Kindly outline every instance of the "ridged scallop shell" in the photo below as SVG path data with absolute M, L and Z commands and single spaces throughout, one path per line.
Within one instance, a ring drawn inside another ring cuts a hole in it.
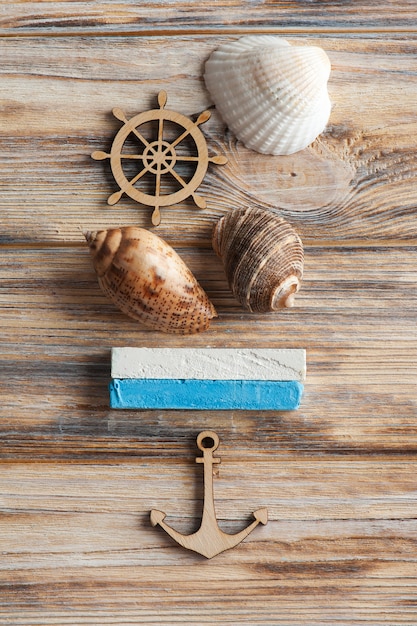
M 93 263 L 100 286 L 104 292 L 121 311 L 152 329 L 168 333 L 191 334 L 206 330 L 212 318 L 218 316 L 208 297 L 186 265 L 172 247 L 156 235 L 144 229 L 133 227 L 125 227 L 85 234 L 93 259 Z
M 244 308 L 256 312 L 264 312 L 275 311 L 281 308 L 293 306 L 295 294 L 299 289 L 303 273 L 303 264 L 304 258 L 302 241 L 292 226 L 274 212 L 255 207 L 232 210 L 219 220 L 214 229 L 212 244 L 217 255 L 221 258 L 230 287 L 234 295 Z
M 225 44 L 212 53 L 205 66 L 205 82 L 218 111 L 232 132 L 248 147 L 260 153 L 278 155 L 291 154 L 305 148 L 323 131 L 328 121 L 331 109 L 327 88 L 331 66 L 326 53 L 320 47 L 291 45 L 284 39 L 270 35 L 259 36 L 253 35 Z

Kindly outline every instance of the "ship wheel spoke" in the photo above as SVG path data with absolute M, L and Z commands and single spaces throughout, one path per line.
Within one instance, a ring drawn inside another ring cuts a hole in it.
M 181 186 L 185 188 L 187 185 L 186 181 L 173 169 L 171 169 L 170 172 L 173 177 L 179 182 Z
M 119 120 L 123 122 L 125 124 L 129 124 L 129 121 L 126 116 L 122 109 L 118 108 L 120 107 L 115 107 L 112 111 L 113 115 Z M 149 143 L 137 129 L 135 126 L 132 126 L 129 131 L 136 135 L 137 138 L 147 147 Z
M 149 143 L 145 138 L 137 129 L 138 128 L 132 128 L 131 131 L 147 148 L 149 145 Z
M 158 130 L 158 142 L 161 146 L 163 139 L 164 120 L 163 118 L 162 118 L 159 119 Z
M 192 191 L 191 190 L 190 194 L 194 201 L 196 205 L 200 208 L 204 209 L 207 205 L 205 199 L 197 194 L 196 192 Z M 175 179 L 182 185 L 185 189 L 188 185 L 180 175 L 173 169 L 171 169 L 170 172 Z
M 130 180 L 128 181 L 129 185 L 133 186 L 136 182 L 137 183 L 140 178 L 145 175 L 148 170 L 147 170 L 145 166 L 139 173 Z
M 190 130 L 187 129 L 175 140 L 170 144 L 172 148 L 174 148 L 180 143 L 190 134 Z
M 113 205 L 117 203 L 126 191 L 123 187 L 121 190 L 112 194 L 109 197 L 107 201 L 109 205 Z M 148 170 L 144 167 L 133 179 L 129 180 L 127 180 L 128 185 L 133 186 Z
M 120 158 L 125 159 L 131 159 L 142 160 L 144 159 L 144 155 L 142 154 L 131 154 L 121 153 L 120 156 Z
M 199 157 L 195 156 L 187 156 L 183 155 L 185 156 L 177 156 L 176 160 L 178 161 L 197 162 L 200 160 Z
M 160 164 L 158 164 L 158 168 L 156 173 L 155 190 L 155 196 L 158 198 L 160 195 L 161 175 L 161 169 Z
M 197 128 L 200 125 L 205 122 L 209 119 L 211 115 L 209 111 L 203 111 L 199 116 L 197 120 L 193 123 L 192 124 L 191 128 L 187 128 L 171 145 L 173 148 L 185 139 L 192 132 L 193 128 Z
M 132 184 L 132 186 L 148 171 L 147 168 L 143 168 L 134 178 L 129 181 L 128 181 L 131 186 Z

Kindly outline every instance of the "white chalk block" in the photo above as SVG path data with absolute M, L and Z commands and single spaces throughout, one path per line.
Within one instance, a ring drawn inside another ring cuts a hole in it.
M 304 381 L 306 376 L 306 351 L 302 349 L 278 349 L 268 348 L 264 349 L 220 348 L 138 348 L 124 347 L 112 349 L 112 357 L 111 378 L 116 379 L 186 379 L 209 380 L 250 380 L 287 381 Z

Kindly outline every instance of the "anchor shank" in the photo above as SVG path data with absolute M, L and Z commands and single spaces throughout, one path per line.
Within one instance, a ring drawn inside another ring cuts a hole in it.
M 217 527 L 217 521 L 214 503 L 213 480 L 213 464 L 217 464 L 221 462 L 221 458 L 213 458 L 212 451 L 211 449 L 203 449 L 203 458 L 199 457 L 195 458 L 197 463 L 203 463 L 204 477 L 204 499 L 202 517 L 201 526 L 203 529 L 207 525 L 212 526 L 214 523 Z

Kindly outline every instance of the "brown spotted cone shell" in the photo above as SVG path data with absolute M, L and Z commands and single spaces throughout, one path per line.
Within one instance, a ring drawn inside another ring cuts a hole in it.
M 293 306 L 295 293 L 299 290 L 303 272 L 303 264 L 304 258 L 302 241 L 292 226 L 274 212 L 256 207 L 249 207 L 232 210 L 218 221 L 214 230 L 212 244 L 215 252 L 221 258 L 230 287 L 234 295 L 244 308 L 254 312 L 266 312 L 275 311 L 283 307 Z
M 218 316 L 208 297 L 186 265 L 172 247 L 159 237 L 147 230 L 134 227 L 126 227 L 85 233 L 101 289 L 123 313 L 139 321 L 149 328 L 167 333 L 186 334 L 198 333 L 207 329 L 212 318 Z

